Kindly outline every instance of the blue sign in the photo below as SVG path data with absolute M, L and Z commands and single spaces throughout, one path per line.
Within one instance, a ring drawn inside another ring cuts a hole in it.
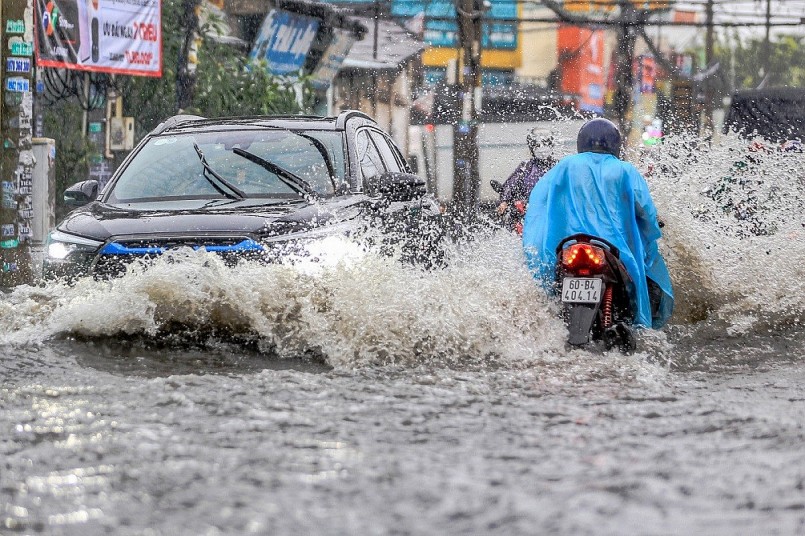
M 457 34 L 456 9 L 453 0 L 392 0 L 392 13 L 395 17 L 404 18 L 410 18 L 424 13 L 425 19 L 424 39 L 430 46 L 452 48 L 456 47 Z M 518 3 L 510 0 L 491 0 L 491 7 L 484 15 L 482 45 L 483 49 L 498 49 L 513 50 L 517 48 L 517 24 L 512 22 L 495 22 L 495 19 L 509 20 L 518 18 L 517 7 Z
M 21 93 L 30 91 L 30 82 L 28 79 L 20 77 L 16 77 L 12 78 L 6 78 L 6 90 L 12 92 Z
M 10 73 L 29 73 L 31 68 L 31 60 L 27 58 L 17 58 L 11 57 L 6 59 L 6 71 Z
M 251 60 L 266 62 L 266 67 L 270 73 L 277 75 L 290 75 L 297 74 L 302 67 L 318 30 L 319 23 L 318 19 L 275 9 L 268 14 L 262 25 L 250 55 Z

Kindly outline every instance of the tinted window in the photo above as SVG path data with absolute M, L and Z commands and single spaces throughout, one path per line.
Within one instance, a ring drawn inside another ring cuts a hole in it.
M 195 142 L 213 170 L 251 197 L 295 197 L 297 192 L 276 174 L 234 152 L 234 148 L 240 148 L 284 169 L 309 183 L 314 190 L 323 195 L 334 193 L 334 180 L 339 182 L 344 179 L 344 155 L 342 134 L 338 132 L 272 130 L 260 129 L 223 131 L 161 136 L 150 140 L 138 153 L 112 186 L 109 202 L 173 198 L 217 198 L 223 196 L 204 175 L 201 161 L 194 147 Z M 335 176 L 331 178 L 330 165 Z
M 385 164 L 386 170 L 394 172 L 400 172 L 404 171 L 399 163 L 394 151 L 390 146 L 386 136 L 376 131 L 371 131 L 371 137 L 380 152 L 381 155 Z
M 385 172 L 382 160 L 377 149 L 370 139 L 369 134 L 367 130 L 360 130 L 356 137 L 356 145 L 359 165 L 364 180 L 369 179 Z

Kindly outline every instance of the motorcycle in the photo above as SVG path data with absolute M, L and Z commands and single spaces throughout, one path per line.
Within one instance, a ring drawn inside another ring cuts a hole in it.
M 510 203 L 507 201 L 507 207 L 505 212 L 502 216 L 504 226 L 508 229 L 522 236 L 524 219 L 526 210 L 526 199 L 518 199 Z M 496 180 L 491 180 L 490 184 L 493 190 L 500 195 L 504 188 L 503 184 Z M 505 200 L 499 199 L 499 204 Z
M 569 332 L 568 343 L 574 346 L 582 346 L 592 342 L 601 342 L 607 350 L 617 346 L 623 353 L 630 353 L 637 347 L 632 325 L 636 309 L 636 301 L 632 293 L 634 285 L 619 257 L 619 250 L 607 240 L 583 233 L 565 237 L 557 247 L 556 279 L 557 289 L 561 289 L 562 315 Z

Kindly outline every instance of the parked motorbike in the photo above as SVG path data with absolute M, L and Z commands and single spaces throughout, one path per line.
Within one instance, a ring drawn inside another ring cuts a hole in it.
M 608 350 L 616 346 L 626 354 L 635 349 L 636 343 L 632 325 L 636 309 L 636 300 L 632 294 L 634 287 L 630 276 L 619 258 L 619 250 L 606 240 L 587 234 L 575 234 L 562 240 L 557 248 L 556 283 L 561 292 L 562 313 L 568 329 L 568 343 L 576 347 L 599 342 Z
M 512 202 L 507 201 L 507 207 L 505 213 L 501 215 L 504 227 L 520 235 L 523 233 L 523 225 L 526 209 L 526 199 L 518 199 Z M 500 195 L 503 193 L 503 184 L 496 180 L 491 180 L 490 184 L 494 191 Z M 498 205 L 505 200 L 501 198 L 498 202 Z

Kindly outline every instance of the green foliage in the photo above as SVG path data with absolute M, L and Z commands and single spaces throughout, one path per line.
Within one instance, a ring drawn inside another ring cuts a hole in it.
M 96 152 L 87 138 L 81 136 L 76 126 L 82 124 L 82 111 L 77 103 L 59 102 L 46 108 L 43 113 L 44 129 L 48 137 L 55 139 L 57 143 L 57 157 L 55 161 L 55 183 L 57 206 L 57 218 L 61 218 L 67 211 L 62 202 L 64 189 L 80 180 L 87 180 L 91 155 Z
M 246 55 L 236 52 L 232 47 L 207 41 L 199 52 L 199 68 L 193 107 L 190 112 L 207 117 L 247 115 L 294 114 L 301 111 L 292 82 L 271 76 L 262 65 L 249 65 Z
M 199 49 L 196 86 L 192 105 L 183 111 L 207 117 L 217 117 L 238 115 L 291 114 L 301 112 L 292 81 L 279 79 L 268 74 L 266 70 L 255 66 L 249 67 L 246 53 L 232 46 L 218 43 L 207 35 L 218 21 L 212 19 L 201 30 L 202 41 Z M 184 31 L 181 27 L 184 0 L 164 0 L 162 4 L 163 50 L 163 74 L 162 78 L 142 77 L 130 77 L 124 80 L 122 90 L 127 115 L 134 115 L 138 137 L 149 131 L 166 118 L 177 113 L 176 100 L 177 65 L 184 38 Z
M 757 87 L 768 74 L 767 87 L 805 87 L 805 36 L 782 35 L 770 42 L 768 56 L 765 52 L 764 38 L 742 39 L 736 31 L 730 38 L 727 43 L 718 45 L 715 50 L 716 58 L 720 61 L 725 74 L 731 80 L 735 89 L 747 89 Z

